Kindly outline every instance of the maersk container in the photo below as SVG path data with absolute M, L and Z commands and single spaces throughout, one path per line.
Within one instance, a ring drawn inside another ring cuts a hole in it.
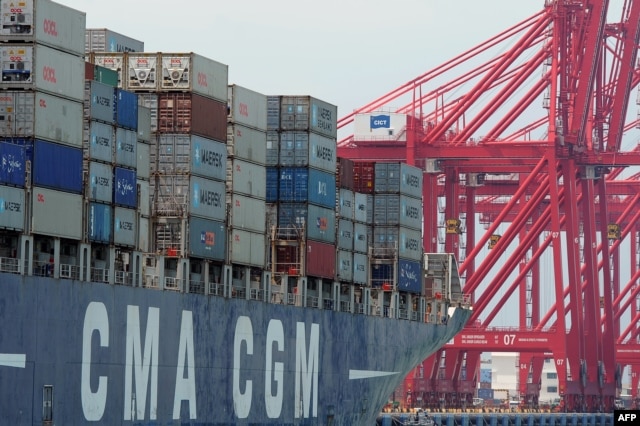
M 41 92 L 23 91 L 1 91 L 0 96 L 0 137 L 35 138 L 49 140 L 80 147 L 83 142 L 83 106 L 82 102 L 73 101 Z
M 218 100 L 226 104 L 227 100 L 228 78 L 228 66 L 216 61 L 191 52 L 183 53 L 164 53 L 159 53 L 159 60 L 161 64 L 161 69 L 159 89 L 163 91 L 188 91 Z
M 353 282 L 356 284 L 368 284 L 368 258 L 366 254 L 354 252 L 353 257 Z
M 339 249 L 351 251 L 353 250 L 354 242 L 354 225 L 352 221 L 344 219 L 338 219 L 337 238 L 337 245 Z
M 87 232 L 89 240 L 93 242 L 108 244 L 112 242 L 112 208 L 110 205 L 98 203 L 90 203 L 89 205 L 87 222 L 88 228 L 88 232 Z
M 84 79 L 85 71 L 83 58 L 62 52 L 42 45 L 18 44 L 10 44 L 8 45 L 0 45 L 0 56 L 2 63 L 2 83 L 4 89 L 23 89 L 43 91 L 52 94 L 80 102 L 84 101 Z
M 138 163 L 137 150 L 137 135 L 135 131 L 128 130 L 123 128 L 117 127 L 115 132 L 116 136 L 115 164 L 130 168 L 136 168 Z
M 144 42 L 140 41 L 105 28 L 92 28 L 90 29 L 86 29 L 85 36 L 85 53 L 96 52 L 144 52 Z
M 304 225 L 307 238 L 319 241 L 331 243 L 335 243 L 335 229 L 336 227 L 335 210 L 322 207 L 311 204 L 301 203 L 279 203 L 278 210 L 278 226 L 283 234 L 295 236 Z
M 138 95 L 138 112 L 137 135 L 137 139 L 142 142 L 149 143 L 151 140 L 152 135 L 151 122 L 151 108 L 141 105 L 140 100 L 140 95 Z
M 40 140 L 36 140 L 34 146 L 34 158 L 32 168 L 32 179 L 34 185 L 48 188 L 80 194 L 83 188 L 82 176 L 83 172 L 83 158 L 82 149 Z
M 149 222 L 149 218 L 141 217 L 138 220 L 138 240 L 137 249 L 144 253 L 150 253 L 150 241 Z
M 231 228 L 229 238 L 229 263 L 236 264 L 259 267 L 264 267 L 266 263 L 266 256 L 265 256 L 267 249 L 265 233 L 259 233 L 233 228 Z
M 422 275 L 421 262 L 408 260 L 402 258 L 398 260 L 398 290 L 401 291 L 420 294 L 422 291 Z
M 137 189 L 139 196 L 138 208 L 141 215 L 148 217 L 151 215 L 150 198 L 150 185 L 149 181 L 138 179 L 137 180 Z
M 79 56 L 84 55 L 84 46 L 83 42 L 86 25 L 86 14 L 82 12 L 49 0 L 22 0 L 18 1 L 4 1 L 0 2 L 1 23 L 0 28 L 0 41 L 5 42 L 9 41 L 30 42 L 49 46 Z
M 266 197 L 266 167 L 237 159 L 233 159 L 227 162 L 227 189 L 231 192 L 243 194 L 255 198 L 264 200 Z
M 331 279 L 335 279 L 336 273 L 336 249 L 334 245 L 316 241 L 307 240 L 306 261 L 306 275 L 310 277 L 314 277 Z
M 184 134 L 158 134 L 157 155 L 158 172 L 165 174 L 175 174 L 188 173 L 217 180 L 225 180 L 226 176 L 227 158 L 226 147 L 224 143 L 194 135 Z
M 267 159 L 267 135 L 265 131 L 257 130 L 238 124 L 229 123 L 227 127 L 227 153 L 229 157 L 236 158 L 265 166 Z
M 367 220 L 368 216 L 367 213 L 368 209 L 367 200 L 367 194 L 356 192 L 354 192 L 354 221 L 364 223 L 372 223 Z
M 225 182 L 221 181 L 216 181 L 194 176 L 189 179 L 191 197 L 189 205 L 189 212 L 193 215 L 215 220 L 224 220 L 226 216 Z
M 117 126 L 137 131 L 138 117 L 138 101 L 137 96 L 135 93 L 120 89 L 116 89 L 115 100 L 115 121 Z
M 286 202 L 308 202 L 317 205 L 330 208 L 335 209 L 336 198 L 335 175 L 314 169 L 306 168 L 281 168 L 279 176 L 280 181 L 279 188 L 279 200 Z
M 401 163 L 385 163 L 379 162 L 375 164 L 375 193 L 397 193 L 409 195 L 418 198 L 422 198 L 423 177 L 423 173 L 420 168 Z
M 235 193 L 229 195 L 230 200 L 230 223 L 232 227 L 239 229 L 255 232 L 260 232 L 264 233 L 266 229 L 266 204 L 264 200 L 252 198 Z
M 137 158 L 137 162 L 135 167 L 137 172 L 137 178 L 140 179 L 150 180 L 150 147 L 147 143 L 137 142 L 136 154 Z
M 23 231 L 25 227 L 25 193 L 24 189 L 5 186 L 0 186 L 0 228 L 6 229 L 10 229 L 19 231 Z
M 341 250 L 337 250 L 337 263 L 336 261 L 337 276 L 338 280 L 352 282 L 353 280 L 354 267 L 353 266 L 353 254 L 351 251 Z
M 124 53 L 108 53 L 92 52 L 88 57 L 88 61 L 98 66 L 108 69 L 117 73 L 117 82 L 116 87 L 123 88 L 123 78 L 126 74 L 126 69 L 127 65 L 125 59 Z
M 405 195 L 389 194 L 376 194 L 374 197 L 374 224 L 386 226 L 395 225 L 399 225 L 415 229 L 422 229 L 422 201 L 423 200 Z
M 114 207 L 114 229 L 113 234 L 114 244 L 119 245 L 133 247 L 136 245 L 136 240 L 138 233 L 136 221 L 137 215 L 135 209 L 130 209 L 119 207 Z
M 335 174 L 336 170 L 336 155 L 337 147 L 336 140 L 313 133 L 307 132 L 292 132 L 289 131 L 280 133 L 280 165 L 284 166 L 309 167 Z
M 239 124 L 251 128 L 266 132 L 267 128 L 267 96 L 235 84 L 234 84 L 228 86 L 227 96 L 227 102 L 229 106 L 229 113 L 228 120 L 232 123 Z
M 90 159 L 97 160 L 109 163 L 113 163 L 113 155 L 115 143 L 115 134 L 113 126 L 111 125 L 95 121 L 86 121 L 84 125 L 85 140 L 89 143 L 87 147 Z
M 76 240 L 81 240 L 83 231 L 83 201 L 81 195 L 64 192 L 38 187 L 32 188 L 32 197 L 31 204 L 32 208 L 31 227 L 32 233 Z
M 222 102 L 193 93 L 160 93 L 158 101 L 158 118 L 157 131 L 161 133 L 189 133 L 220 141 L 225 141 L 227 132 L 227 104 Z
M 4 184 L 13 185 L 21 187 L 25 187 L 26 173 L 26 163 L 27 159 L 25 146 L 11 143 L 0 142 L 0 184 Z
M 354 192 L 347 189 L 341 188 L 337 189 L 338 193 L 338 197 L 337 216 L 344 219 L 354 220 Z
M 373 244 L 374 247 L 387 248 L 397 247 L 399 257 L 414 260 L 420 260 L 422 253 L 422 236 L 421 231 L 397 226 L 393 227 L 379 226 L 375 226 L 373 232 L 374 239 Z
M 370 226 L 363 223 L 354 222 L 353 243 L 353 251 L 361 253 L 367 253 L 369 244 L 368 240 L 368 236 L 370 233 Z
M 127 169 L 119 167 L 114 167 L 114 194 L 113 201 L 116 205 L 133 208 L 137 208 L 137 200 L 138 196 L 137 191 L 137 179 L 135 170 Z
M 278 201 L 279 172 L 278 168 L 272 167 L 266 167 L 266 203 L 274 203 Z
M 280 129 L 285 130 L 312 131 L 333 138 L 337 138 L 337 107 L 315 98 L 308 96 L 282 96 L 280 104 Z
M 89 162 L 89 182 L 88 195 L 90 200 L 97 201 L 101 201 L 107 203 L 111 203 L 113 195 L 113 167 L 109 164 L 94 162 Z
M 190 217 L 188 224 L 189 229 L 188 233 L 189 237 L 188 250 L 190 256 L 206 259 L 219 260 L 224 261 L 226 256 L 226 227 L 224 222 L 194 217 Z
M 268 131 L 266 137 L 266 160 L 265 162 L 267 166 L 277 166 L 279 162 L 279 133 L 272 131 Z
M 88 120 L 98 120 L 110 124 L 114 124 L 114 110 L 115 92 L 113 87 L 93 80 L 85 80 L 85 87 L 84 112 L 84 118 Z

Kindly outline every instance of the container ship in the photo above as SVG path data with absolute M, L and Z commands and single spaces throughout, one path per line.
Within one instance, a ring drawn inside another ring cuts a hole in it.
M 141 425 L 296 424 L 371 425 L 395 388 L 419 362 L 446 344 L 467 322 L 472 308 L 462 291 L 455 259 L 448 253 L 423 253 L 421 241 L 422 170 L 401 163 L 356 163 L 336 156 L 336 107 L 311 96 L 267 96 L 228 82 L 227 66 L 194 53 L 144 52 L 144 43 L 105 29 L 87 29 L 84 13 L 47 0 L 2 1 L 0 123 L 0 412 L 3 425 Z

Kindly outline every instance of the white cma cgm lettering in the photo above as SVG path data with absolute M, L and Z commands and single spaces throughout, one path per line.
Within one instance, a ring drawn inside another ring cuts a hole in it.
M 149 420 L 155 420 L 157 416 L 158 382 L 159 319 L 159 308 L 148 308 L 147 326 L 145 334 L 144 351 L 142 351 L 139 306 L 127 306 L 126 343 L 124 420 L 145 420 L 146 413 L 147 391 L 150 391 Z M 86 309 L 83 327 L 81 386 L 81 398 L 84 416 L 87 421 L 101 421 L 106 407 L 108 391 L 108 376 L 99 376 L 97 391 L 93 392 L 91 386 L 92 339 L 94 332 L 98 333 L 100 347 L 109 347 L 109 320 L 105 304 L 98 302 L 91 302 Z M 195 373 L 193 326 L 192 311 L 183 311 L 179 339 L 176 370 L 176 384 L 174 392 L 173 420 L 180 419 L 181 401 L 188 401 L 190 419 L 197 419 L 195 385 L 196 380 Z M 135 392 L 133 392 L 132 378 L 135 373 Z M 132 407 L 133 394 L 137 403 Z M 186 367 L 187 377 L 183 377 Z M 151 382 L 149 387 L 149 376 L 151 376 Z
M 295 418 L 302 418 L 317 417 L 319 350 L 319 324 L 311 324 L 308 352 L 307 354 L 305 323 L 298 321 L 296 331 L 295 392 L 294 396 Z M 284 363 L 273 362 L 273 350 L 275 343 L 279 352 L 285 352 L 283 323 L 279 320 L 271 319 L 268 325 L 266 336 L 265 375 L 265 386 L 264 390 L 266 413 L 269 418 L 279 418 L 282 412 L 284 389 L 283 383 L 284 377 Z M 236 324 L 234 342 L 233 375 L 233 396 L 235 415 L 242 420 L 248 418 L 251 410 L 253 391 L 253 384 L 251 380 L 246 380 L 241 387 L 240 374 L 242 369 L 241 360 L 241 355 L 253 355 L 253 327 L 249 317 L 240 316 Z M 242 353 L 243 343 L 245 347 L 246 353 Z M 275 389 L 271 386 L 276 383 Z

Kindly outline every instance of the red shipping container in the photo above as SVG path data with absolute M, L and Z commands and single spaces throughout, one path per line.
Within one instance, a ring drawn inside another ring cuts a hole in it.
M 375 162 L 354 162 L 354 190 L 357 192 L 370 194 L 374 193 L 375 183 Z
M 338 157 L 337 160 L 336 188 L 343 188 L 351 190 L 355 190 L 354 185 L 354 162 L 351 160 L 346 158 Z
M 336 248 L 334 244 L 323 243 L 311 240 L 307 240 L 306 261 L 306 275 L 312 277 L 335 279 L 336 273 Z
M 291 276 L 296 276 L 300 275 L 300 271 L 298 269 L 300 266 L 300 262 L 299 247 L 293 246 L 278 246 L 276 249 L 276 255 L 275 268 L 277 273 L 285 273 Z
M 226 103 L 192 93 L 160 93 L 158 106 L 158 131 L 162 133 L 184 133 L 193 134 L 219 141 L 225 142 L 227 131 L 227 107 Z
M 85 80 L 94 80 L 95 69 L 95 65 L 89 62 L 85 62 Z

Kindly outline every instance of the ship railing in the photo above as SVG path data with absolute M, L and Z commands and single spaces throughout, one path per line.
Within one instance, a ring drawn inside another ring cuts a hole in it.
M 258 300 L 262 301 L 266 300 L 266 292 L 263 290 L 257 288 L 254 288 L 250 289 L 250 299 L 253 300 Z
M 333 310 L 334 308 L 334 301 L 331 299 L 324 299 L 323 302 L 323 308 L 326 310 Z
M 114 281 L 116 285 L 132 286 L 133 282 L 133 278 L 132 274 L 126 271 L 115 271 L 115 274 Z
M 91 268 L 91 281 L 93 282 L 108 283 L 109 281 L 109 271 L 108 269 L 98 268 Z
M 286 299 L 285 295 L 281 292 L 277 291 L 273 291 L 271 294 L 271 303 L 280 304 L 284 304 L 284 300 L 286 300 Z
M 319 298 L 314 296 L 308 296 L 307 299 L 307 307 L 318 308 L 319 306 Z
M 208 285 L 209 289 L 209 293 L 210 295 L 219 296 L 223 296 L 224 292 L 224 287 L 222 283 L 209 282 Z
M 364 315 L 365 313 L 365 305 L 361 303 L 355 303 L 354 307 L 355 309 L 355 313 L 358 314 Z
M 54 264 L 50 262 L 46 261 L 39 261 L 35 260 L 33 263 L 33 267 L 32 274 L 35 276 L 44 276 L 53 277 L 53 270 Z
M 301 305 L 300 300 L 301 302 L 301 296 L 297 295 L 298 294 L 287 293 L 286 298 L 287 304 L 290 305 Z
M 20 272 L 19 263 L 19 259 L 15 258 L 0 257 L 0 272 L 4 272 L 17 274 Z
M 146 288 L 153 288 L 158 289 L 159 287 L 159 277 L 154 275 L 150 275 L 148 274 L 144 276 L 144 280 L 143 285 Z
M 419 313 L 415 311 L 411 311 L 411 321 L 419 321 Z
M 400 319 L 409 320 L 409 311 L 405 309 L 399 309 L 398 312 L 398 318 Z
M 351 310 L 351 306 L 350 302 L 346 301 L 340 301 L 339 307 L 341 312 L 350 312 Z
M 240 287 L 232 286 L 232 291 L 231 296 L 232 298 L 241 299 L 246 299 L 246 288 L 242 287 Z
M 204 281 L 189 281 L 189 290 L 188 288 L 189 293 L 202 294 L 204 294 L 205 288 Z
M 168 290 L 175 291 L 182 291 L 184 280 L 173 277 L 165 277 L 164 281 L 164 288 Z
M 61 278 L 78 280 L 80 276 L 80 267 L 76 265 L 66 264 L 60 264 L 60 269 L 59 273 Z

